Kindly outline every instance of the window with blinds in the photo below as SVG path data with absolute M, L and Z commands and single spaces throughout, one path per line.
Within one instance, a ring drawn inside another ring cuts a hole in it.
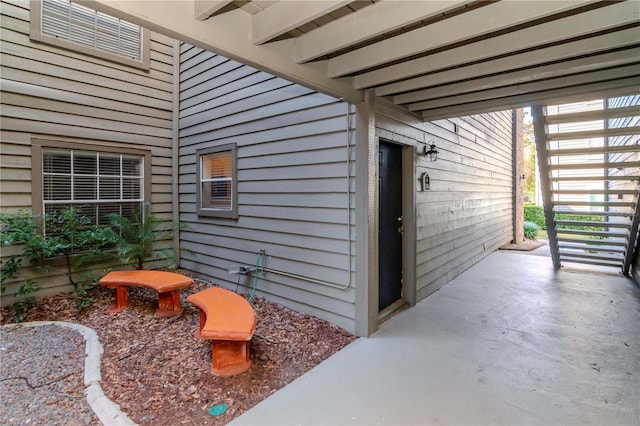
M 149 41 L 148 32 L 139 26 L 100 12 L 69 0 L 41 0 L 32 3 L 31 38 L 40 41 L 75 50 L 143 68 L 149 68 Z
M 42 153 L 42 187 L 44 214 L 53 214 L 64 206 L 73 206 L 79 209 L 81 214 L 92 219 L 95 225 L 108 225 L 107 215 L 111 213 L 121 214 L 132 219 L 140 213 L 144 199 L 144 167 L 143 156 L 125 154 L 67 149 L 43 148 Z
M 198 191 L 198 213 L 204 215 L 237 218 L 236 187 L 236 144 L 229 144 L 221 146 L 197 151 L 199 184 Z

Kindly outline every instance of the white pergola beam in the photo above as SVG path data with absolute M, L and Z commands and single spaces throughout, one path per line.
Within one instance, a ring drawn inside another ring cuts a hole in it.
M 136 0 L 88 0 L 83 2 L 90 7 L 137 24 L 179 40 L 186 42 L 229 58 L 332 96 L 354 103 L 360 103 L 363 99 L 363 92 L 353 89 L 350 79 L 331 79 L 326 76 L 326 70 L 323 64 L 310 63 L 302 65 L 294 63 L 291 59 L 292 40 L 284 40 L 261 46 L 254 45 L 248 36 L 251 30 L 251 15 L 239 8 L 203 21 L 194 20 L 193 3 L 179 0 L 169 0 L 153 2 L 153 7 L 149 7 L 148 2 Z M 246 37 L 238 36 L 245 33 Z
M 580 74 L 578 74 L 541 81 L 536 81 L 504 87 L 465 94 L 451 96 L 415 103 L 409 104 L 407 108 L 411 111 L 419 111 L 444 107 L 450 105 L 470 103 L 482 101 L 490 99 L 498 99 L 512 96 L 564 88 L 573 85 L 583 85 L 603 82 L 609 80 L 623 79 L 629 77 L 637 76 L 639 68 L 638 64 L 635 64 L 626 66 Z
M 554 63 L 534 68 L 521 69 L 517 71 L 441 86 L 416 91 L 393 97 L 393 103 L 398 104 L 405 104 L 473 92 L 486 90 L 513 85 L 518 85 L 544 79 L 554 78 L 619 66 L 640 62 L 640 47 L 636 48 L 599 55 L 584 57 L 574 60 Z
M 272 5 L 253 16 L 252 31 L 252 40 L 254 44 L 260 44 L 265 43 L 283 34 L 346 5 L 351 4 L 351 0 L 343 0 L 339 1 L 331 0 L 309 0 L 305 1 L 281 1 Z
M 422 20 L 436 16 L 471 2 L 470 1 L 452 0 L 424 1 L 387 1 L 383 0 L 360 10 L 356 13 L 348 15 L 298 37 L 295 43 L 293 55 L 294 59 L 297 63 L 307 62 L 335 51 L 339 50 Z
M 640 38 L 640 26 L 587 39 L 580 40 L 501 58 L 410 79 L 378 87 L 374 90 L 377 96 L 385 96 L 412 91 L 427 87 L 445 84 L 474 78 L 482 75 L 499 72 L 508 72 L 514 69 L 526 67 L 534 67 L 541 63 L 546 63 L 571 58 L 577 54 L 586 55 L 595 54 L 608 49 L 624 47 L 635 45 Z
M 194 15 L 196 19 L 201 21 L 207 19 L 226 6 L 234 0 L 194 0 Z
M 389 66 L 382 69 L 361 74 L 354 77 L 354 88 L 361 89 L 371 87 L 450 67 L 459 66 L 475 61 L 482 60 L 496 56 L 505 55 L 527 49 L 531 49 L 550 43 L 560 43 L 567 39 L 583 36 L 624 25 L 638 23 L 640 12 L 637 1 L 628 1 L 619 3 L 612 3 L 600 8 L 577 15 L 549 22 L 492 38 L 412 60 Z M 581 52 L 574 52 L 575 56 Z
M 577 102 L 599 98 L 622 96 L 636 94 L 640 83 L 640 77 L 632 77 L 620 80 L 613 80 L 595 84 L 580 85 L 558 89 L 482 101 L 474 103 L 453 105 L 422 111 L 421 117 L 426 121 L 432 121 L 446 118 L 459 117 L 463 116 L 530 106 L 534 104 L 555 104 Z
M 328 76 L 337 77 L 346 75 L 449 45 L 465 41 L 475 37 L 506 29 L 555 14 L 568 11 L 592 2 L 594 0 L 562 0 L 537 2 L 527 1 L 506 1 L 493 3 L 475 10 L 455 16 L 367 46 L 331 59 L 328 63 Z M 412 8 L 411 4 L 402 3 L 398 7 Z

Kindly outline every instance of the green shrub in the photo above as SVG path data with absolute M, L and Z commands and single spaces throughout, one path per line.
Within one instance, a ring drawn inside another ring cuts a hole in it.
M 22 268 L 28 266 L 37 269 L 49 266 L 48 261 L 53 258 L 63 258 L 69 280 L 73 284 L 80 299 L 77 307 L 87 307 L 92 301 L 88 292 L 96 279 L 88 278 L 97 264 L 110 258 L 108 247 L 113 244 L 112 233 L 92 224 L 92 220 L 81 214 L 79 208 L 71 207 L 64 207 L 45 215 L 45 220 L 26 211 L 0 215 L 0 247 L 15 246 L 21 248 L 21 252 L 6 258 L 0 268 L 0 292 L 5 292 L 7 283 L 17 279 Z M 19 299 L 12 306 L 12 320 L 22 321 L 28 309 L 34 305 L 35 299 L 32 294 L 40 288 L 38 283 L 32 279 L 25 279 L 14 296 Z M 77 280 L 76 273 L 83 271 L 82 281 Z M 88 265 L 92 266 L 87 270 Z
M 524 222 L 531 222 L 537 225 L 541 229 L 546 229 L 546 225 L 543 207 L 542 206 L 528 205 L 524 205 Z
M 0 214 L 0 247 L 21 246 L 23 251 L 19 254 L 14 254 L 4 259 L 0 268 L 0 293 L 5 293 L 7 282 L 17 278 L 23 266 L 23 261 L 36 266 L 45 254 L 45 241 L 39 230 L 39 222 L 33 218 L 30 212 L 22 210 L 16 213 Z M 19 322 L 23 321 L 26 313 L 35 303 L 35 297 L 31 294 L 40 288 L 37 282 L 28 277 L 19 287 L 15 295 L 17 299 L 11 307 L 10 321 Z
M 604 217 L 602 216 L 578 215 L 568 214 L 555 214 L 555 220 L 574 221 L 604 222 Z M 577 230 L 598 231 L 604 231 L 604 226 L 585 226 L 567 225 L 569 226 L 562 225 L 562 229 L 573 229 Z
M 133 220 L 118 214 L 111 214 L 107 215 L 111 225 L 111 234 L 117 251 L 116 255 L 121 264 L 130 265 L 139 270 L 144 269 L 144 264 L 148 261 L 156 259 L 166 259 L 169 264 L 169 270 L 177 267 L 173 249 L 154 249 L 154 243 L 164 240 L 172 240 L 174 232 L 181 229 L 186 229 L 182 224 L 166 220 L 151 214 L 151 207 L 149 203 L 145 203 L 143 207 L 142 216 L 136 216 Z
M 536 206 L 532 204 L 525 204 L 524 209 L 524 222 L 531 222 L 535 224 L 541 229 L 546 229 L 546 225 L 543 206 Z M 580 215 L 562 213 L 555 215 L 555 220 L 560 221 L 577 221 L 600 222 L 604 222 L 604 217 L 602 216 Z M 602 227 L 598 226 L 581 226 L 573 225 L 563 226 L 557 230 L 568 229 L 596 231 L 603 231 L 606 224 L 605 222 Z
M 535 239 L 537 235 L 540 228 L 539 227 L 536 223 L 529 221 L 525 221 L 524 224 L 524 236 L 528 239 Z

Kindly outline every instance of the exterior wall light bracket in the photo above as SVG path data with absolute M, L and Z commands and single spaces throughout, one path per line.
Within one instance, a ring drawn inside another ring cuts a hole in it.
M 432 140 L 428 148 L 426 144 L 424 147 L 424 154 L 429 160 L 429 161 L 433 162 L 437 161 L 438 155 L 438 151 L 435 144 L 434 144 Z

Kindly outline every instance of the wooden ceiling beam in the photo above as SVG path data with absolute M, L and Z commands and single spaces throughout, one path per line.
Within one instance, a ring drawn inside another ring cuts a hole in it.
M 426 101 L 408 104 L 408 111 L 418 111 L 435 108 L 443 107 L 448 105 L 470 103 L 490 99 L 502 98 L 530 93 L 545 91 L 576 85 L 581 85 L 597 83 L 609 80 L 613 80 L 636 76 L 640 76 L 640 66 L 636 63 L 631 65 L 596 71 L 578 74 L 573 74 L 568 76 L 525 83 L 492 89 L 451 96 L 443 97 Z
M 472 1 L 450 0 L 439 0 L 437 1 L 381 1 L 361 9 L 356 13 L 350 14 L 307 33 L 297 38 L 294 46 L 293 57 L 297 63 L 304 63 L 395 30 L 422 20 L 429 19 L 465 5 Z
M 428 87 L 452 83 L 475 78 L 479 76 L 496 73 L 505 73 L 515 69 L 527 67 L 533 68 L 539 64 L 562 60 L 575 57 L 576 52 L 585 55 L 590 55 L 616 48 L 637 46 L 640 39 L 640 26 L 624 30 L 586 39 L 579 40 L 568 43 L 500 58 L 410 79 L 377 87 L 375 91 L 377 96 L 384 96 L 413 91 Z
M 194 4 L 194 16 L 196 20 L 202 21 L 207 19 L 222 9 L 234 0 L 193 0 Z
M 618 80 L 612 80 L 598 83 L 574 86 L 551 90 L 486 100 L 464 104 L 454 104 L 439 108 L 433 108 L 418 112 L 425 121 L 432 121 L 441 119 L 471 115 L 523 107 L 541 103 L 549 105 L 554 104 L 577 102 L 599 98 L 623 96 L 636 94 L 640 83 L 640 77 L 636 76 Z
M 510 28 L 536 20 L 584 6 L 595 1 L 574 0 L 564 1 L 525 2 L 507 1 L 493 3 L 486 6 L 463 13 L 364 47 L 328 60 L 328 76 L 335 77 L 344 76 L 443 47 Z
M 640 63 L 640 47 L 636 48 L 584 57 L 578 59 L 552 63 L 548 65 L 497 74 L 487 77 L 470 80 L 442 86 L 415 91 L 393 97 L 393 103 L 398 105 L 479 91 L 483 91 L 500 87 L 530 83 L 534 81 L 583 73 L 635 63 Z
M 277 37 L 312 21 L 333 11 L 349 4 L 353 0 L 308 0 L 306 1 L 280 1 L 261 11 L 253 16 L 251 36 L 253 44 L 263 44 Z
M 541 24 L 536 26 L 473 43 L 416 59 L 403 62 L 358 75 L 354 76 L 354 88 L 359 89 L 368 88 L 451 67 L 461 66 L 472 62 L 484 60 L 502 55 L 515 54 L 523 50 L 532 49 L 552 43 L 561 43 L 566 40 L 581 37 L 587 38 L 596 32 L 610 30 L 628 24 L 638 24 L 640 16 L 636 0 L 619 3 L 612 3 L 598 9 Z M 573 56 L 581 54 L 579 52 L 573 52 Z

